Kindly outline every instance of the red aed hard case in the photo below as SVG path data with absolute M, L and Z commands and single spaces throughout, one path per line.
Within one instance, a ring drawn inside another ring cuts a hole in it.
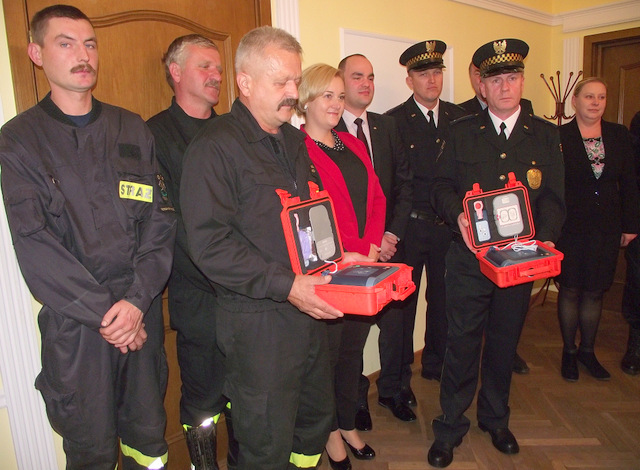
M 535 231 L 527 188 L 520 182 L 515 179 L 515 174 L 511 172 L 508 176 L 508 181 L 503 189 L 486 192 L 481 191 L 478 183 L 474 184 L 472 190 L 467 192 L 463 201 L 464 214 L 469 222 L 468 233 L 472 246 L 477 249 L 476 256 L 479 261 L 481 272 L 500 287 L 507 287 L 556 276 L 561 272 L 561 262 L 564 256 L 561 252 L 537 241 L 538 249 L 533 255 L 522 252 L 526 260 L 509 259 L 506 250 L 503 254 L 500 249 L 514 241 L 525 242 L 533 239 Z
M 276 189 L 283 206 L 281 218 L 293 270 L 296 274 L 317 275 L 332 274 L 332 283 L 315 286 L 316 294 L 328 303 L 346 314 L 373 316 L 392 300 L 403 300 L 416 290 L 411 277 L 412 267 L 399 263 L 343 262 L 343 251 L 332 201 L 327 191 L 320 191 L 315 183 L 309 182 L 311 199 L 302 202 L 299 197 L 292 197 L 286 190 Z M 333 282 L 345 282 L 340 285 Z

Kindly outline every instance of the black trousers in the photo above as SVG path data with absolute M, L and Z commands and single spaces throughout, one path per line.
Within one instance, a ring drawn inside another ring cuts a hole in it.
M 431 221 L 410 218 L 405 236 L 401 244 L 403 262 L 413 267 L 412 278 L 416 286 L 416 292 L 397 306 L 393 306 L 382 315 L 378 323 L 381 329 L 379 342 L 381 361 L 381 370 L 378 385 L 381 396 L 394 396 L 400 389 L 410 387 L 411 367 L 414 357 L 413 336 L 418 298 L 423 268 L 427 270 L 427 284 L 426 296 L 427 304 L 427 323 L 422 361 L 423 369 L 436 373 L 440 372 L 444 355 L 447 330 L 447 324 L 445 304 L 445 256 L 451 240 L 451 233 L 447 225 L 438 225 Z
M 180 423 L 192 426 L 198 426 L 204 421 L 224 411 L 227 400 L 222 393 L 224 378 L 224 359 L 216 341 L 215 298 L 213 291 L 205 291 L 197 287 L 179 272 L 174 269 L 169 280 L 169 311 L 171 327 L 177 331 L 177 354 L 182 384 L 180 407 Z
M 473 401 L 481 368 L 481 385 L 477 402 L 477 417 L 479 422 L 491 429 L 508 427 L 510 409 L 508 405 L 513 361 L 529 303 L 532 283 L 506 288 L 499 288 L 480 272 L 478 261 L 462 242 L 453 242 L 447 255 L 446 266 L 448 332 L 440 392 L 440 402 L 443 414 L 432 421 L 435 438 L 452 444 L 467 433 L 471 422 L 463 415 Z
M 359 383 L 362 371 L 362 362 L 363 350 L 373 321 L 368 317 L 361 317 L 354 315 L 346 315 L 342 318 L 328 322 L 327 327 L 329 346 L 330 359 L 336 403 L 336 415 L 332 427 L 332 432 L 338 429 L 351 430 L 355 429 L 355 417 L 359 395 Z
M 224 303 L 217 301 L 216 314 L 218 343 L 225 357 L 226 375 L 223 391 L 231 402 L 235 437 L 239 443 L 238 470 L 283 470 L 289 468 L 315 468 L 328 438 L 334 414 L 334 402 L 330 374 L 326 324 L 299 311 L 288 303 L 274 306 L 271 310 L 250 310 L 256 303 Z
M 640 329 L 640 241 L 637 236 L 625 249 L 625 258 L 627 263 L 626 280 L 623 293 L 622 310 L 624 317 L 632 329 Z
M 40 313 L 39 322 L 42 339 L 42 370 L 36 380 L 36 387 L 42 394 L 51 426 L 62 436 L 68 469 L 114 470 L 118 457 L 118 437 L 124 454 L 133 455 L 135 459 L 123 459 L 124 469 L 143 468 L 161 456 L 166 461 L 167 445 L 164 439 L 166 417 L 163 402 L 167 379 L 167 365 L 163 347 L 164 331 L 162 316 L 162 301 L 158 295 L 143 319 L 148 337 L 142 349 L 124 354 L 103 339 L 99 332 L 57 314 L 44 306 Z

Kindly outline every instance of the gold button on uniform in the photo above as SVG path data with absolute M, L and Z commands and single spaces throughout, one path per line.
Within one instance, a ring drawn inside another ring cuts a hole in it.
M 500 156 L 501 159 L 505 159 L 507 155 L 505 154 L 507 153 L 501 153 Z
M 506 176 L 503 174 L 504 175 L 500 175 L 499 178 L 501 181 L 505 181 L 506 180 Z

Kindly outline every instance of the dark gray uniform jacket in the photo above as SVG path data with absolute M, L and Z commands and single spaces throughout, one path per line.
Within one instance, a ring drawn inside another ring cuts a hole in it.
M 118 300 L 125 299 L 146 313 L 155 296 L 163 289 L 170 272 L 175 231 L 175 218 L 166 214 L 174 209 L 161 196 L 154 156 L 153 137 L 140 117 L 128 111 L 93 100 L 93 122 L 82 128 L 73 126 L 47 96 L 37 105 L 13 119 L 4 126 L 0 138 L 0 161 L 2 165 L 2 188 L 14 245 L 23 275 L 34 296 L 48 309 L 91 328 L 98 329 L 103 316 Z M 122 197 L 127 190 L 127 182 L 146 185 L 144 190 L 152 203 Z
M 460 119 L 450 127 L 450 137 L 438 162 L 438 166 L 431 193 L 431 200 L 436 211 L 454 231 L 458 231 L 457 216 L 463 212 L 462 201 L 467 191 L 471 190 L 474 183 L 479 183 L 482 190 L 487 191 L 504 188 L 509 172 L 514 172 L 517 180 L 523 183 L 528 190 L 535 227 L 535 240 L 556 242 L 560 234 L 565 216 L 564 189 L 564 168 L 558 131 L 554 125 L 540 118 L 521 112 L 503 151 L 493 124 L 486 109 L 483 112 Z M 527 178 L 528 170 L 539 170 L 541 177 L 540 187 L 532 187 Z
M 274 307 L 273 302 L 284 302 L 288 297 L 294 278 L 280 217 L 282 205 L 275 189 L 283 189 L 295 196 L 309 199 L 308 180 L 318 180 L 307 153 L 303 133 L 287 123 L 280 127 L 287 143 L 286 160 L 278 161 L 274 155 L 274 137 L 262 130 L 249 111 L 240 101 L 236 99 L 229 114 L 219 117 L 204 127 L 188 148 L 184 160 L 180 199 L 190 252 L 195 263 L 216 286 L 219 302 L 242 311 L 270 309 Z
M 407 101 L 386 112 L 395 118 L 405 150 L 413 175 L 413 209 L 433 213 L 429 200 L 429 193 L 435 170 L 436 157 L 440 152 L 448 138 L 450 123 L 467 114 L 466 111 L 454 104 L 440 100 L 439 109 L 438 126 L 435 133 L 430 129 L 426 118 L 412 95 Z

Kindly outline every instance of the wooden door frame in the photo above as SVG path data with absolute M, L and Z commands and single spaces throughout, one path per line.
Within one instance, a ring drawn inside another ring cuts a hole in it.
M 602 48 L 614 45 L 623 45 L 629 43 L 640 42 L 640 27 L 611 32 L 585 36 L 584 38 L 583 69 L 587 76 L 600 76 L 602 69 Z
M 17 113 L 23 112 L 36 104 L 38 100 L 36 86 L 35 67 L 26 54 L 26 47 L 29 42 L 29 15 L 24 1 L 10 0 L 3 0 L 3 4 L 14 92 Z M 271 25 L 271 11 L 270 0 L 254 0 L 257 25 Z M 126 20 L 123 15 L 114 14 L 101 17 L 91 18 L 96 28 L 110 24 L 114 21 Z M 165 21 L 170 14 L 152 10 L 142 10 L 136 12 L 136 21 L 141 18 L 152 19 L 160 15 Z M 201 34 L 211 35 L 212 31 L 200 25 L 195 31 Z M 232 61 L 233 51 L 225 50 L 225 56 Z M 177 25 L 183 23 L 185 19 L 175 16 Z M 233 63 L 224 64 L 228 70 L 233 70 Z M 225 49 L 231 46 L 225 41 Z M 236 96 L 233 91 L 229 96 Z M 190 25 L 192 30 L 194 25 Z M 214 39 L 218 38 L 214 35 Z

